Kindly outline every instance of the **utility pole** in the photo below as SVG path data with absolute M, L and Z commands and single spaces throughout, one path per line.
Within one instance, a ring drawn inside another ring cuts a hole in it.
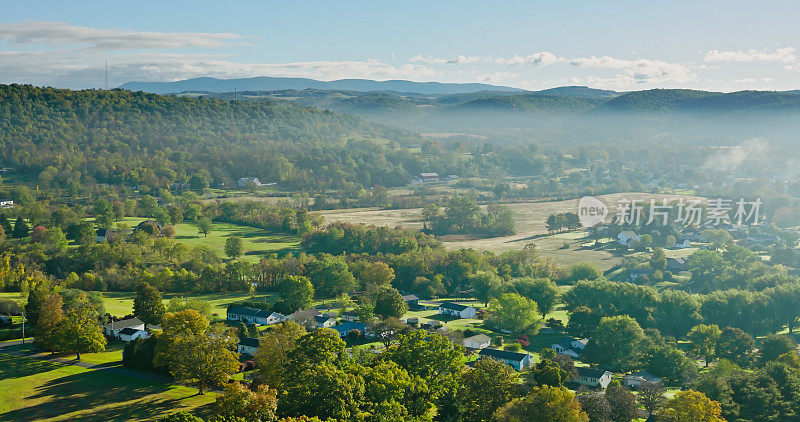
M 22 344 L 25 344 L 25 323 L 26 321 L 24 307 L 21 313 L 22 313 Z

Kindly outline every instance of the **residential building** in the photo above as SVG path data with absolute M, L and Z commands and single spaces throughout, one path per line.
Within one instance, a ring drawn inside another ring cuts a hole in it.
M 4 209 L 13 208 L 14 206 L 14 201 L 12 200 L 0 200 L 0 209 Z
M 249 324 L 264 325 L 272 325 L 283 321 L 287 318 L 280 313 L 259 309 L 246 307 L 239 305 L 230 305 L 227 310 L 227 321 L 241 321 Z
M 478 350 L 479 349 L 483 349 L 489 347 L 491 343 L 491 338 L 484 334 L 478 334 L 464 339 L 463 344 L 466 348 Z
M 689 248 L 691 247 L 691 243 L 689 239 L 687 238 L 681 238 L 676 240 L 672 247 L 676 249 L 684 249 Z
M 429 172 L 427 173 L 420 173 L 418 178 L 424 183 L 435 183 L 440 181 L 438 173 L 433 172 Z
M 355 330 L 360 331 L 363 335 L 367 336 L 369 334 L 366 324 L 355 322 L 344 322 L 344 323 L 330 327 L 338 332 L 341 339 L 347 337 L 351 330 Z
M 575 381 L 580 384 L 592 387 L 597 387 L 605 389 L 611 380 L 611 372 L 589 367 L 576 367 L 577 373 L 577 377 Z
M 503 362 L 511 366 L 515 369 L 519 371 L 525 370 L 533 364 L 532 356 L 527 352 L 523 353 L 497 349 L 484 348 L 479 352 L 479 356 L 482 360 L 488 358 L 496 361 Z
M 686 258 L 667 258 L 667 262 L 666 269 L 672 272 L 680 272 L 686 270 Z
M 458 304 L 453 302 L 444 302 L 439 305 L 438 312 L 440 315 L 444 315 L 449 316 L 460 318 L 475 318 L 476 313 L 476 309 L 471 306 Z
M 138 330 L 145 330 L 145 323 L 137 318 L 131 318 L 127 319 L 118 321 L 112 321 L 107 324 L 103 325 L 103 333 L 107 336 L 116 338 L 120 338 L 120 331 L 126 328 L 132 328 Z
M 623 384 L 631 389 L 635 389 L 646 383 L 663 384 L 663 380 L 648 372 L 644 371 L 640 371 L 627 374 L 623 377 Z
M 631 231 L 622 231 L 617 237 L 618 243 L 621 245 L 629 245 L 632 240 L 640 239 L 639 238 L 639 237 L 635 232 Z
M 237 350 L 239 354 L 246 355 L 255 356 L 256 353 L 259 346 L 259 339 L 257 338 L 247 337 L 240 340 L 237 346 Z
M 358 322 L 360 318 L 359 315 L 353 312 L 343 312 L 340 317 L 343 321 L 348 322 Z
M 249 185 L 254 185 L 258 187 L 262 186 L 262 184 L 258 178 L 254 177 L 243 177 L 237 180 L 237 186 L 241 188 L 251 186 Z
M 649 279 L 651 275 L 652 271 L 646 268 L 637 268 L 629 270 L 629 276 L 631 283 L 639 279 Z
M 132 341 L 136 339 L 141 338 L 145 339 L 149 337 L 149 332 L 143 329 L 138 329 L 131 327 L 126 327 L 119 331 L 119 340 L 126 342 Z
M 321 315 L 314 317 L 315 327 L 318 328 L 329 328 L 333 327 L 336 323 L 336 318 L 332 317 L 324 316 Z
M 402 298 L 409 306 L 409 307 L 416 306 L 418 305 L 419 299 L 416 295 L 412 294 L 406 294 L 408 295 L 403 295 Z

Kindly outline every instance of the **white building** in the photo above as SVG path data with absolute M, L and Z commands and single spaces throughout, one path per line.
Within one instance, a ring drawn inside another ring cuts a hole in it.
M 259 338 L 246 337 L 239 342 L 237 346 L 237 350 L 239 354 L 246 355 L 255 356 L 257 350 L 259 346 Z
M 127 327 L 119 331 L 119 340 L 126 342 L 132 341 L 139 338 L 147 339 L 149 336 L 149 332 L 143 329 L 138 329 L 131 327 Z
M 230 321 L 240 321 L 251 324 L 262 325 L 271 325 L 279 323 L 285 320 L 287 318 L 279 313 L 236 305 L 230 305 L 227 310 L 227 319 Z
M 145 323 L 137 318 L 128 319 L 119 321 L 113 321 L 103 326 L 103 331 L 105 335 L 116 338 L 120 338 L 120 331 L 127 328 L 131 328 L 137 330 L 145 330 Z
M 438 312 L 440 315 L 444 315 L 449 316 L 460 318 L 475 318 L 476 313 L 476 309 L 471 306 L 458 304 L 453 302 L 444 302 L 439 305 Z
M 479 335 L 472 336 L 464 339 L 463 344 L 466 348 L 473 349 L 483 349 L 489 347 L 491 342 L 491 338 L 484 334 L 477 334 Z
M 4 209 L 11 208 L 14 206 L 14 201 L 12 200 L 0 200 L 0 209 Z
M 639 239 L 639 237 L 635 232 L 631 231 L 623 231 L 617 236 L 618 242 L 621 245 L 629 245 L 629 243 L 633 240 Z
M 607 387 L 611 380 L 611 372 L 588 367 L 577 367 L 578 376 L 575 381 L 580 384 L 592 387 L 598 387 L 604 389 Z

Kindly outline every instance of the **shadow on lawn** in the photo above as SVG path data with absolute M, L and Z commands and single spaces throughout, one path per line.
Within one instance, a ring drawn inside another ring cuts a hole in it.
M 50 371 L 58 368 L 62 365 L 56 363 L 27 358 L 21 358 L 5 354 L 0 354 L 0 379 L 6 379 L 26 377 L 40 373 Z
M 195 394 L 189 389 L 184 397 L 156 398 L 147 399 L 148 396 L 165 392 L 171 387 L 165 384 L 155 384 L 94 372 L 83 372 L 52 380 L 35 389 L 36 393 L 27 398 L 34 400 L 46 400 L 42 403 L 0 414 L 0 420 L 38 420 L 57 417 L 74 412 L 83 411 L 84 413 L 71 417 L 70 420 L 96 421 L 101 420 L 122 420 L 149 419 L 184 406 L 183 401 Z

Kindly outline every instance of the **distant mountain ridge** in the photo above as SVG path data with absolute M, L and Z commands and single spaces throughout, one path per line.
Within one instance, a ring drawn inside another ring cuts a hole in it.
M 119 87 L 123 89 L 161 94 L 191 92 L 206 92 L 215 93 L 239 91 L 271 91 L 291 89 L 301 90 L 308 89 L 324 90 L 375 91 L 390 91 L 437 95 L 465 93 L 490 90 L 495 91 L 512 91 L 519 92 L 524 90 L 517 88 L 478 83 L 460 83 L 418 82 L 403 80 L 394 80 L 380 81 L 364 79 L 345 79 L 330 81 L 325 81 L 303 78 L 269 77 L 262 77 L 231 79 L 222 79 L 207 77 L 189 79 L 170 82 L 127 82 Z

